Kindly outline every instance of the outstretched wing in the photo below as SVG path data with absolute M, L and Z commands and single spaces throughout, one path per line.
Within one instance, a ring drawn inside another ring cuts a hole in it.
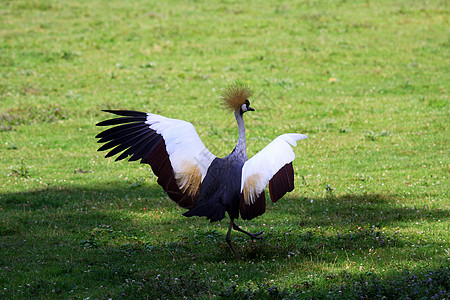
M 245 163 L 242 170 L 241 189 L 240 211 L 242 219 L 252 219 L 264 213 L 265 209 L 265 200 L 264 189 L 269 184 L 269 190 L 272 202 L 276 202 L 288 192 L 292 191 L 294 187 L 294 174 L 292 164 L 295 157 L 292 147 L 297 145 L 297 140 L 306 139 L 308 136 L 301 134 L 283 134 L 276 138 L 258 153 Z
M 158 178 L 158 184 L 162 186 L 168 196 L 182 207 L 187 208 L 193 207 L 198 197 L 200 185 L 204 178 L 211 163 L 216 157 L 205 147 L 192 124 L 181 120 L 167 118 L 156 114 L 123 110 L 103 110 L 123 117 L 111 119 L 98 123 L 97 126 L 115 126 L 100 133 L 95 137 L 100 139 L 98 143 L 106 143 L 98 151 L 110 150 L 105 157 L 110 157 L 123 152 L 116 158 L 116 162 L 130 156 L 129 162 L 141 159 L 141 163 L 146 163 L 150 165 L 153 171 Z

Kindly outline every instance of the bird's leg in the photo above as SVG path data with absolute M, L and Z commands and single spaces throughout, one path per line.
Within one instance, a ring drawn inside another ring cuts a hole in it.
M 231 221 L 230 228 L 232 223 L 232 228 L 237 231 L 247 234 L 250 238 L 255 239 L 262 239 L 265 238 L 259 235 L 263 234 L 263 231 L 261 231 L 257 233 L 250 233 L 244 230 L 234 223 L 232 219 Z
M 236 252 L 232 246 L 231 241 L 230 234 L 231 236 L 231 230 L 233 227 L 234 223 L 231 219 L 228 231 L 226 236 L 226 240 L 230 248 L 236 257 L 238 257 Z

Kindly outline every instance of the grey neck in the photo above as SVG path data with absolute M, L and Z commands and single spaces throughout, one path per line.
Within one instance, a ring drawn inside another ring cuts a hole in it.
M 235 148 L 234 155 L 241 157 L 245 162 L 248 158 L 247 157 L 246 147 L 245 126 L 243 116 L 238 109 L 235 112 L 235 117 L 238 125 L 239 131 L 239 138 L 237 144 Z

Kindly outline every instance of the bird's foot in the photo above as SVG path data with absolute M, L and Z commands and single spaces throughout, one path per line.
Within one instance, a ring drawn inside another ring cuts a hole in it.
M 247 235 L 252 239 L 263 239 L 264 237 L 259 236 L 265 232 L 261 231 L 257 233 L 251 233 L 244 230 L 237 225 L 232 221 L 231 222 L 230 228 L 231 226 L 235 230 L 243 233 Z
M 260 236 L 265 232 L 261 231 L 257 233 L 248 233 L 249 237 L 252 239 L 264 239 L 264 236 Z

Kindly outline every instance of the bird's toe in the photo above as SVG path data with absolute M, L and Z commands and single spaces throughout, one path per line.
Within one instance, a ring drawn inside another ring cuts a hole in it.
M 257 233 L 251 234 L 250 233 L 250 237 L 253 239 L 264 239 L 264 236 L 260 236 L 265 232 L 262 231 Z

